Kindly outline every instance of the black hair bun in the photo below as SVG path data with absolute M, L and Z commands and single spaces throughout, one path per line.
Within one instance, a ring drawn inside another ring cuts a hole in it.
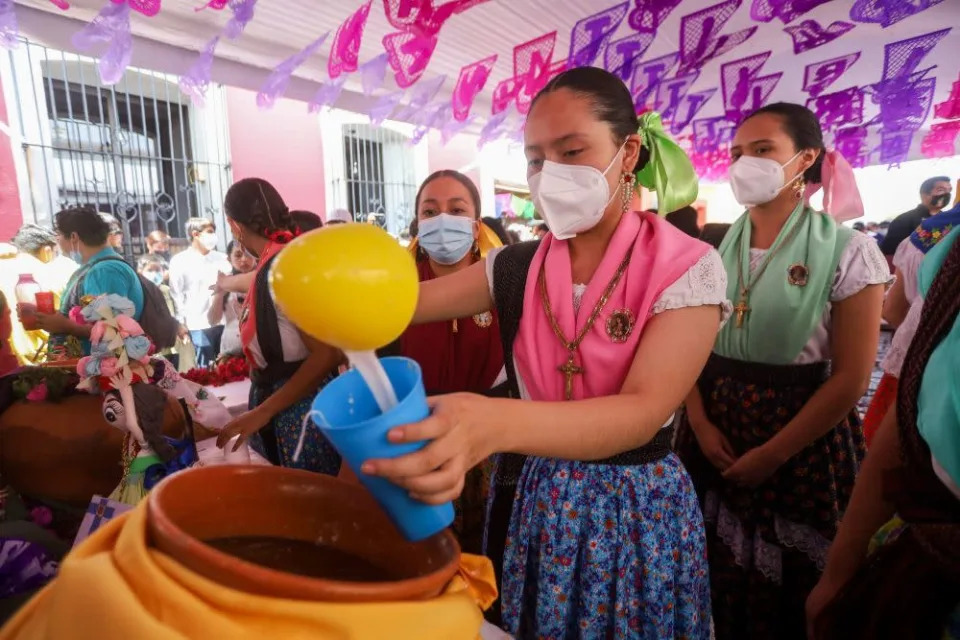
M 636 164 L 633 172 L 636 173 L 640 171 L 646 167 L 650 160 L 650 153 L 649 149 L 645 146 L 641 146 Z
M 814 163 L 804 172 L 803 176 L 805 181 L 810 184 L 822 184 L 822 169 L 824 161 L 825 149 L 821 149 Z

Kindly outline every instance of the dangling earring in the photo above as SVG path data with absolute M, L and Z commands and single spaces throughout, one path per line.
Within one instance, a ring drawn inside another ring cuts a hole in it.
M 806 180 L 802 177 L 796 181 L 793 188 L 794 190 L 794 195 L 796 200 L 800 200 L 803 196 L 806 186 Z
M 621 179 L 621 189 L 622 211 L 624 214 L 629 210 L 632 203 L 633 195 L 633 187 L 635 179 L 634 175 L 630 173 L 624 173 Z

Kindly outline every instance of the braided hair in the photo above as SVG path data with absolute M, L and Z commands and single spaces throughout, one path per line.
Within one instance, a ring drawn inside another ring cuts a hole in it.
M 300 231 L 289 210 L 278 191 L 268 181 L 258 178 L 247 178 L 234 183 L 227 192 L 224 201 L 225 214 L 233 221 L 244 225 L 257 235 L 281 244 L 288 242 L 298 235 Z

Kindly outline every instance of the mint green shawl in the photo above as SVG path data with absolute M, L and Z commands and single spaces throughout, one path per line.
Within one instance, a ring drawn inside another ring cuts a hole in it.
M 800 202 L 789 217 L 766 256 L 773 256 L 759 280 L 753 284 L 747 300 L 750 310 L 744 317 L 743 327 L 738 328 L 735 314 L 725 325 L 718 335 L 714 351 L 719 355 L 743 361 L 773 364 L 790 364 L 796 359 L 821 320 L 834 282 L 840 258 L 853 232 L 839 225 L 827 214 L 814 211 Z M 742 264 L 744 279 L 750 282 L 750 255 L 751 225 L 748 213 L 744 213 L 730 228 L 719 248 L 728 276 L 728 297 L 735 306 L 741 297 L 738 275 L 738 261 Z M 796 286 L 788 281 L 788 267 L 798 263 L 806 264 L 809 279 L 805 286 Z M 794 225 L 800 225 L 795 235 L 790 238 Z M 780 246 L 789 237 L 788 245 Z
M 933 351 L 924 370 L 917 403 L 917 427 L 933 456 L 955 485 L 960 486 L 960 319 L 958 319 L 941 342 Z M 919 284 L 921 293 L 925 296 L 948 254 L 960 235 L 960 230 L 954 230 L 926 254 L 919 271 Z

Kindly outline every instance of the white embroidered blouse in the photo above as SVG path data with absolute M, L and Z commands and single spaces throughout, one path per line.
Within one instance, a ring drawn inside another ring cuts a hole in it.
M 894 334 L 888 351 L 880 366 L 884 372 L 893 376 L 899 377 L 907 351 L 918 327 L 923 305 L 923 300 L 918 291 L 918 277 L 920 265 L 926 255 L 912 243 L 909 237 L 898 246 L 893 259 L 894 266 L 899 270 L 901 276 L 904 280 L 904 292 L 907 301 L 910 305 L 908 313 Z

